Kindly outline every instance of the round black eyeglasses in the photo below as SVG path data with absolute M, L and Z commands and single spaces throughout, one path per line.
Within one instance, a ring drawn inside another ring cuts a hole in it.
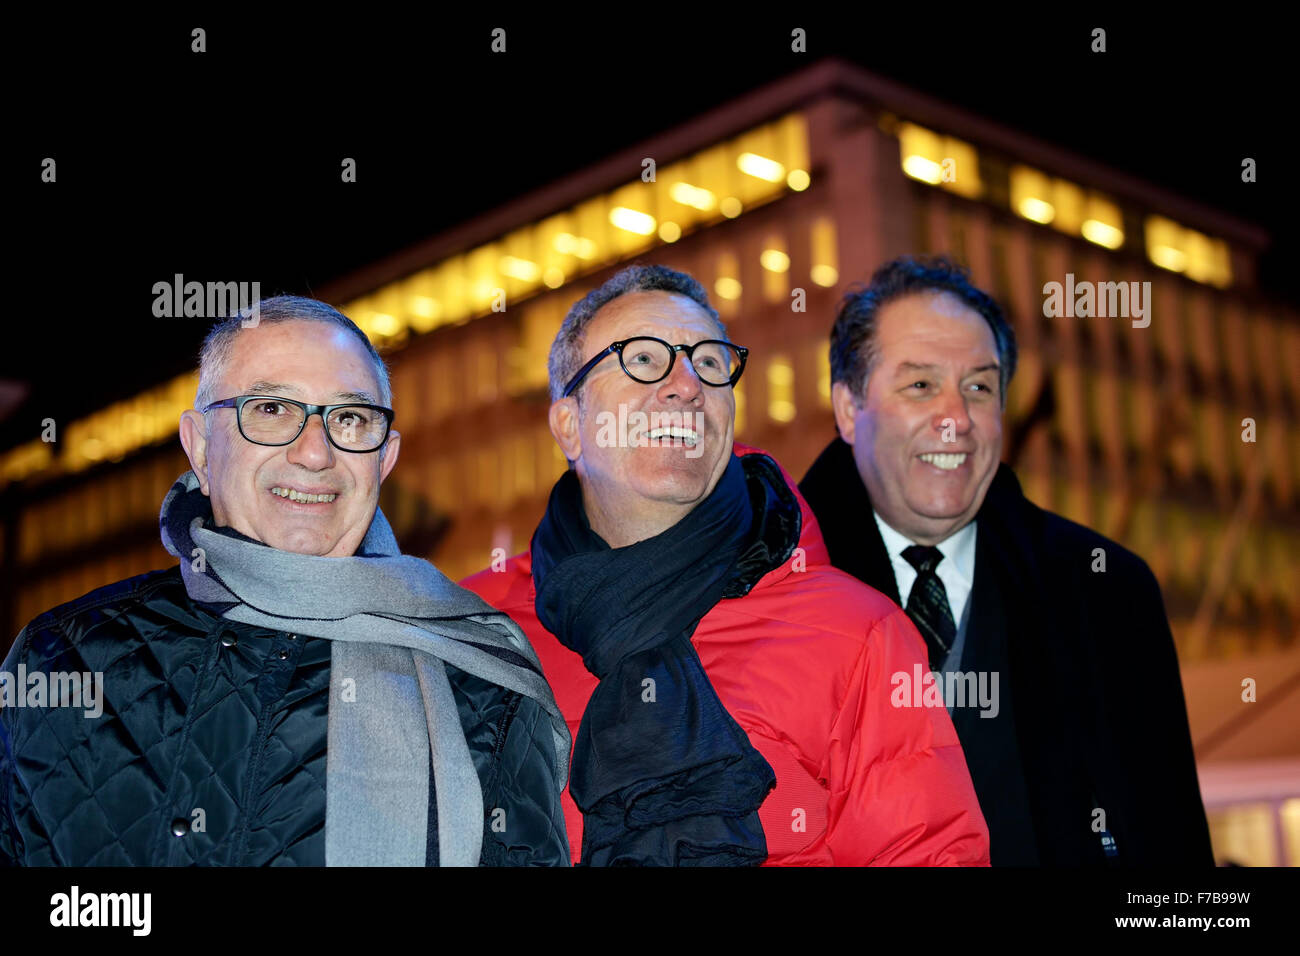
M 652 384 L 667 378 L 671 372 L 678 352 L 684 352 L 702 383 L 713 387 L 734 386 L 743 373 L 749 349 L 719 340 L 704 340 L 691 345 L 682 344 L 674 345 L 654 337 L 640 336 L 614 342 L 589 360 L 567 383 L 562 397 L 568 397 L 592 369 L 611 353 L 617 353 L 623 371 L 632 379 L 643 384 Z
M 293 443 L 302 432 L 309 416 L 319 414 L 325 425 L 325 433 L 330 444 L 344 452 L 363 453 L 378 450 L 387 439 L 394 415 L 393 410 L 382 406 L 356 403 L 315 405 L 276 396 L 245 395 L 214 402 L 202 409 L 203 414 L 218 408 L 236 408 L 239 431 L 243 438 L 252 443 L 267 446 L 281 446 Z

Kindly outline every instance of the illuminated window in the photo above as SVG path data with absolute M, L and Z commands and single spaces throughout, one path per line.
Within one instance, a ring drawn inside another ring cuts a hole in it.
M 794 419 L 796 412 L 794 397 L 794 368 L 788 356 L 781 354 L 773 355 L 767 366 L 768 404 L 768 415 L 772 420 L 783 423 L 788 423 Z
M 936 185 L 969 198 L 977 198 L 982 195 L 983 187 L 979 174 L 978 154 L 974 147 L 965 142 L 910 123 L 901 123 L 898 128 L 902 169 L 910 177 L 932 185 Z
M 500 243 L 490 243 L 472 250 L 466 257 L 466 275 L 468 287 L 468 295 L 472 313 L 479 314 L 492 310 L 494 305 L 499 306 L 505 283 L 498 270 L 502 252 Z
M 839 280 L 835 221 L 829 216 L 821 216 L 814 221 L 811 231 L 811 245 L 812 263 L 810 274 L 812 281 L 818 285 L 827 288 L 834 287 Z
M 1017 166 L 1011 169 L 1011 202 L 1013 210 L 1022 217 L 1041 224 L 1051 224 L 1057 217 L 1056 205 L 1053 201 L 1054 191 L 1051 179 L 1037 170 Z
M 535 231 L 531 227 L 516 230 L 506 236 L 501 245 L 501 254 L 496 265 L 500 284 L 505 288 L 509 302 L 536 291 L 541 287 L 544 268 L 541 259 L 541 251 L 535 244 Z
M 604 197 L 599 197 L 582 204 L 575 209 L 577 231 L 569 248 L 584 262 L 584 268 L 589 268 L 596 264 L 609 260 L 615 255 L 610 234 L 616 231 L 610 223 L 608 217 L 608 203 Z
M 778 189 L 783 188 L 788 173 L 772 126 L 764 126 L 744 134 L 733 142 L 733 154 L 736 167 L 742 175 L 734 178 L 735 197 L 744 206 L 753 205 L 771 193 L 774 187 Z
M 440 287 L 443 274 L 438 268 L 420 270 L 404 283 L 406 299 L 405 309 L 409 316 L 412 329 L 417 333 L 426 333 L 432 331 L 442 323 L 447 314 L 444 298 Z
M 788 294 L 788 276 L 790 265 L 790 260 L 783 237 L 778 234 L 771 234 L 764 240 L 764 247 L 760 255 L 760 264 L 762 268 L 762 286 L 764 298 L 770 302 L 784 302 Z
M 714 285 L 714 292 L 718 298 L 718 310 L 722 315 L 736 314 L 742 293 L 742 287 L 739 277 L 739 265 L 736 256 L 728 251 L 717 255 L 717 274 Z
M 1088 192 L 1068 181 L 1050 177 L 1038 170 L 1024 166 L 1013 166 L 1010 175 L 1012 210 L 1024 218 L 1052 227 L 1066 234 L 1081 236 L 1089 241 L 1109 249 L 1119 248 L 1124 242 L 1122 215 L 1117 205 L 1099 194 Z
M 1080 227 L 1080 233 L 1087 240 L 1109 249 L 1119 248 L 1124 242 L 1123 221 L 1119 208 L 1115 204 L 1096 195 L 1089 195 L 1086 216 Z
M 1156 265 L 1171 271 L 1182 273 L 1193 280 L 1223 288 L 1231 283 L 1230 255 L 1226 242 L 1220 239 L 1213 239 L 1162 217 L 1152 215 L 1146 219 L 1146 247 L 1148 258 Z

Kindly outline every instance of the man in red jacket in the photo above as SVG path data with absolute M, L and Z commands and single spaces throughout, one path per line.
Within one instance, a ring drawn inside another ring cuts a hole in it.
M 906 615 L 883 595 L 831 567 L 818 525 L 787 474 L 765 453 L 733 444 L 736 384 L 748 352 L 730 342 L 702 287 L 691 277 L 660 266 L 633 266 L 617 274 L 570 310 L 552 347 L 550 428 L 572 467 L 557 483 L 528 552 L 462 582 L 519 623 L 534 645 L 575 739 L 570 781 L 562 797 L 574 861 L 592 865 L 987 865 L 988 833 L 950 718 L 942 705 L 926 706 L 895 688 L 924 669 L 925 645 Z

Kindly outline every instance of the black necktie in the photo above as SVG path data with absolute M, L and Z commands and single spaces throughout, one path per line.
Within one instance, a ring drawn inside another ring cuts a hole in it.
M 934 570 L 943 558 L 943 553 L 933 546 L 912 545 L 902 551 L 902 556 L 917 570 L 917 577 L 911 589 L 905 610 L 927 643 L 930 670 L 938 670 L 953 644 L 956 630 L 945 587 Z

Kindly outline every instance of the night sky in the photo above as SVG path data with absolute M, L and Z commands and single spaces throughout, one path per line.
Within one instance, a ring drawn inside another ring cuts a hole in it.
M 152 285 L 180 273 L 202 279 L 260 280 L 263 292 L 310 293 L 327 281 L 475 216 L 827 55 L 840 55 L 876 72 L 1260 225 L 1275 239 L 1262 263 L 1261 282 L 1270 297 L 1300 304 L 1289 265 L 1299 251 L 1286 143 L 1295 113 L 1293 58 L 1269 23 L 1158 21 L 1127 12 L 1049 15 L 1009 25 L 1003 12 L 961 19 L 919 5 L 891 15 L 690 19 L 645 5 L 599 5 L 601 21 L 584 23 L 581 8 L 564 4 L 548 15 L 388 17 L 365 23 L 319 16 L 295 22 L 176 12 L 140 21 L 41 13 L 10 31 L 9 141 L 6 157 L 11 300 L 0 357 L 0 379 L 24 383 L 28 396 L 0 419 L 0 450 L 38 436 L 42 417 L 65 422 L 192 367 L 206 322 L 152 317 Z M 358 158 L 358 184 L 339 183 L 340 157 Z M 1257 159 L 1259 183 L 1242 184 L 1239 165 L 1246 155 Z M 1097 25 L 1107 29 L 1108 52 L 1090 53 L 1090 32 Z M 190 53 L 190 29 L 206 27 L 208 53 Z M 807 29 L 809 53 L 790 53 L 790 30 Z M 39 182 L 43 157 L 56 157 L 58 183 Z M 490 53 L 490 31 L 507 29 L 507 54 Z

